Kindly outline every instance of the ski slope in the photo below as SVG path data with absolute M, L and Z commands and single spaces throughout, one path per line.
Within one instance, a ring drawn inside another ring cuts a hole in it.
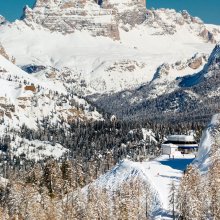
M 195 165 L 200 169 L 201 173 L 207 172 L 208 169 L 211 162 L 211 157 L 212 145 L 215 143 L 219 143 L 219 132 L 220 114 L 215 114 L 212 118 L 211 122 L 204 131 L 199 145 L 199 150 L 197 154 L 196 159 L 194 154 L 183 155 L 177 151 L 174 156 L 162 155 L 154 160 L 143 162 L 134 162 L 129 160 L 125 160 L 120 163 L 111 170 L 102 176 L 97 180 L 95 182 L 96 185 L 101 188 L 105 188 L 113 192 L 117 189 L 119 189 L 122 184 L 136 178 L 140 178 L 141 179 L 151 186 L 151 189 L 154 195 L 153 207 L 153 211 L 154 219 L 163 220 L 167 220 L 172 219 L 171 212 L 171 207 L 169 207 L 169 198 L 171 183 L 173 182 L 178 187 L 184 172 L 188 165 L 191 164 Z M 218 151 L 220 153 L 219 148 Z
M 169 209 L 169 200 L 170 186 L 173 181 L 176 186 L 179 185 L 183 172 L 186 168 L 194 159 L 196 155 L 185 155 L 177 154 L 173 157 L 169 159 L 168 155 L 163 155 L 159 157 L 154 160 L 146 162 L 133 162 L 129 160 L 125 160 L 119 164 L 111 170 L 99 178 L 95 183 L 98 187 L 107 189 L 111 191 L 115 191 L 117 189 L 125 182 L 138 177 L 150 184 L 152 190 L 154 195 L 153 207 L 152 211 L 155 219 L 170 219 Z

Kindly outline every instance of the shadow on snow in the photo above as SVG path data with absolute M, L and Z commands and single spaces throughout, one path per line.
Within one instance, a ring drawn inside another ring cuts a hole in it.
M 179 158 L 175 159 L 171 159 L 164 161 L 160 161 L 161 164 L 169 166 L 174 169 L 180 170 L 184 171 L 187 167 L 194 159 L 195 158 L 186 159 L 182 159 Z

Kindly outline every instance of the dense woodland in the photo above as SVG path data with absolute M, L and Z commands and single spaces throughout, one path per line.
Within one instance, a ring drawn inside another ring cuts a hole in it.
M 148 83 L 132 90 L 127 90 L 109 95 L 104 94 L 98 96 L 94 95 L 88 98 L 94 101 L 98 107 L 103 109 L 108 112 L 126 120 L 134 120 L 146 118 L 159 122 L 162 121 L 167 121 L 167 123 L 173 122 L 177 123 L 194 121 L 195 122 L 208 122 L 211 116 L 219 112 L 220 106 L 220 99 L 218 91 L 220 80 L 219 70 L 213 71 L 212 76 L 205 78 L 202 74 L 202 72 L 192 76 L 188 76 L 181 78 L 177 88 L 173 92 L 157 95 L 153 93 L 154 99 L 150 95 L 155 89 L 160 86 L 160 84 Z M 176 84 L 173 84 L 174 88 L 176 88 Z M 171 82 L 171 87 L 171 91 L 173 90 Z
M 191 165 L 187 168 L 186 172 L 181 181 L 179 188 L 171 187 L 171 198 L 175 195 L 176 204 L 173 204 L 174 200 L 172 199 L 170 200 L 171 206 L 175 205 L 175 215 L 178 216 L 178 219 L 185 220 L 189 220 L 193 219 L 197 220 L 210 219 L 216 220 L 220 219 L 220 186 L 219 182 L 220 178 L 220 164 L 219 143 L 213 144 L 211 155 L 211 164 L 208 171 L 204 174 L 201 173 L 196 166 Z
M 166 135 L 178 133 L 186 134 L 193 131 L 196 138 L 199 138 L 204 127 L 204 122 L 199 122 L 193 123 L 189 122 L 177 124 L 164 122 L 156 123 L 148 120 L 138 121 L 124 121 L 118 120 L 114 116 L 104 121 L 88 122 L 76 122 L 68 125 L 63 122 L 56 124 L 52 124 L 47 117 L 38 122 L 39 129 L 36 131 L 28 129 L 25 125 L 21 128 L 20 132 L 16 131 L 8 130 L 8 132 L 29 140 L 35 140 L 48 141 L 54 144 L 59 143 L 69 150 L 68 153 L 58 160 L 51 158 L 47 158 L 37 161 L 29 161 L 24 154 L 19 157 L 11 156 L 10 146 L 13 136 L 5 134 L 1 141 L 1 150 L 5 153 L 1 155 L 1 162 L 0 167 L 3 177 L 7 179 L 7 183 L 2 185 L 0 197 L 2 216 L 8 216 L 7 218 L 17 217 L 20 219 L 39 219 L 39 210 L 42 215 L 40 219 L 136 219 L 136 215 L 141 216 L 137 219 L 150 219 L 152 200 L 151 190 L 140 180 L 135 180 L 127 183 L 117 192 L 112 195 L 107 191 L 103 189 L 98 190 L 92 184 L 88 194 L 84 194 L 79 190 L 91 183 L 114 166 L 120 161 L 127 158 L 137 161 L 142 161 L 145 159 L 152 159 L 161 154 L 160 145 Z M 151 129 L 154 135 L 153 139 L 148 135 L 144 141 L 142 128 Z M 144 185 L 140 190 L 136 190 L 139 184 Z M 109 200 L 113 207 L 108 206 Z M 63 205 L 60 201 L 65 201 Z
M 37 131 L 29 129 L 24 125 L 21 129 L 20 132 L 11 130 L 7 132 L 13 133 L 13 136 L 5 134 L 2 138 L 0 147 L 3 152 L 2 157 L 1 169 L 10 171 L 10 167 L 19 171 L 21 164 L 24 168 L 37 162 L 28 161 L 25 154 L 20 155 L 20 157 L 11 156 L 10 143 L 16 135 L 29 140 L 36 140 L 47 141 L 53 144 L 58 143 L 68 149 L 68 153 L 61 158 L 58 163 L 68 159 L 73 164 L 81 164 L 84 174 L 84 179 L 91 178 L 88 173 L 93 173 L 94 175 L 92 179 L 96 178 L 107 171 L 121 160 L 125 158 L 129 158 L 134 161 L 139 161 L 150 158 L 151 159 L 161 154 L 160 146 L 166 136 L 170 134 L 188 134 L 193 132 L 198 142 L 205 125 L 203 122 L 189 122 L 177 124 L 173 123 L 167 124 L 166 122 L 156 123 L 149 121 L 122 121 L 118 119 L 93 122 L 79 122 L 67 125 L 66 123 L 52 124 L 47 117 L 40 121 L 38 121 L 39 128 Z M 152 131 L 152 137 L 148 136 L 144 140 L 142 128 Z M 43 164 L 53 158 L 46 158 L 42 161 L 38 161 L 38 163 Z M 86 185 L 90 180 L 85 180 Z M 10 174 L 5 173 L 6 177 Z M 3 162 L 7 160 L 7 164 Z M 92 172 L 88 170 L 93 169 Z

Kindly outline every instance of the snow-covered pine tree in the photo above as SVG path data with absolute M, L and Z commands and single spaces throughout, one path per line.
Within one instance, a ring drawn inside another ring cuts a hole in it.
M 203 219 L 204 215 L 204 197 L 203 192 L 201 188 L 202 184 L 201 177 L 199 171 L 195 166 L 191 165 L 187 168 L 185 175 L 182 178 L 178 192 L 178 198 L 177 205 L 179 213 L 181 219 L 186 220 L 198 220 Z
M 65 194 L 71 191 L 72 190 L 76 189 L 76 180 L 73 175 L 73 168 L 72 168 L 73 166 L 71 162 L 72 161 L 66 160 L 62 162 L 61 166 L 60 170 L 61 169 L 62 176 L 63 182 L 63 186 L 64 194 Z
M 62 176 L 61 171 L 57 162 L 55 161 L 48 161 L 44 169 L 44 173 L 43 177 L 45 186 L 48 188 L 48 191 L 51 197 L 55 197 L 61 194 L 62 192 Z
M 79 188 L 73 193 L 71 193 L 68 204 L 69 206 L 67 210 L 68 212 L 69 219 L 85 219 L 87 218 L 87 214 L 85 197 L 82 193 L 81 189 Z
M 169 201 L 170 209 L 171 207 L 173 219 L 175 219 L 176 205 L 176 200 L 177 188 L 174 181 L 172 181 L 170 185 Z
M 99 219 L 100 214 L 99 212 L 99 208 L 97 204 L 98 202 L 98 190 L 92 185 L 90 185 L 87 190 L 87 200 L 86 205 L 87 205 L 86 207 L 87 219 Z
M 211 158 L 211 163 L 208 174 L 209 183 L 209 187 L 210 205 L 210 209 L 213 220 L 217 220 L 220 219 L 220 156 L 218 148 L 218 144 L 215 143 L 212 147 Z
M 120 199 L 120 191 L 118 190 L 114 191 L 113 190 L 112 197 L 112 205 L 111 218 L 113 219 L 116 217 L 114 216 L 119 216 L 120 211 L 119 207 Z
M 114 219 L 111 217 L 112 207 L 112 203 L 111 198 L 109 192 L 105 189 L 100 189 L 102 190 L 98 190 L 98 195 L 97 206 L 99 210 L 99 219 Z

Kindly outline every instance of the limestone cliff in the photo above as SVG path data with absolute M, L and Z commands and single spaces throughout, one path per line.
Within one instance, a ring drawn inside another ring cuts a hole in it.
M 109 37 L 115 40 L 120 40 L 119 29 L 120 24 L 129 24 L 132 26 L 144 22 L 145 18 L 146 11 L 145 0 L 125 0 L 121 1 L 115 0 L 98 1 L 92 0 L 37 0 L 33 9 L 26 6 L 24 13 L 24 20 L 29 26 L 33 22 L 41 25 L 46 28 L 50 29 L 52 31 L 58 31 L 64 34 L 73 33 L 77 30 L 82 31 L 87 31 L 94 36 L 104 36 Z

